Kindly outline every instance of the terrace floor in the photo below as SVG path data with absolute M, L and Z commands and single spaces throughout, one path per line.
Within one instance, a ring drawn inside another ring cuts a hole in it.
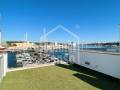
M 117 80 L 102 74 L 96 72 L 79 66 L 65 65 L 60 64 L 62 65 L 52 66 L 44 67 L 32 69 L 19 71 L 9 72 L 8 72 L 6 77 L 5 77 L 3 81 L 0 85 L 0 90 L 96 90 L 100 89 L 107 90 L 120 90 L 120 84 Z

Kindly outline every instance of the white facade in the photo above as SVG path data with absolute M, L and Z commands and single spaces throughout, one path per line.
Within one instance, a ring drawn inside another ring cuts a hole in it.
M 76 53 L 78 52 L 76 51 L 72 52 L 70 55 L 70 61 L 71 61 L 75 63 L 88 68 L 94 70 L 108 75 L 116 78 L 120 79 L 120 53 L 115 53 L 105 52 L 95 51 L 81 50 L 79 55 L 79 59 Z M 71 59 L 71 55 L 73 57 L 74 55 L 74 60 L 72 57 Z
M 0 52 L 0 83 L 1 81 L 6 74 L 7 70 L 7 53 L 6 52 L 2 52 L 1 54 Z

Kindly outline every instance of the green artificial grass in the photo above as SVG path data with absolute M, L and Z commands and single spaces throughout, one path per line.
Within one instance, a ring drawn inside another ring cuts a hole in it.
M 3 81 L 0 85 L 0 90 L 96 90 L 100 89 L 109 90 L 120 90 L 120 85 L 117 81 L 117 80 L 102 74 L 96 72 L 79 66 L 65 65 L 58 65 L 56 66 L 51 66 L 39 68 L 26 70 L 20 71 L 11 72 L 7 73 L 7 75 L 3 80 Z

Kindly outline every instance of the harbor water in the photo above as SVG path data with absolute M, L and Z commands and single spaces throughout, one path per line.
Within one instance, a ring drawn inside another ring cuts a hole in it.
M 11 68 L 15 68 L 16 66 L 16 54 L 13 52 L 8 52 L 8 67 Z

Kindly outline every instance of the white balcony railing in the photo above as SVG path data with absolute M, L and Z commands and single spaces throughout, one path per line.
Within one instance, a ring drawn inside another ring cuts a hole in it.
M 6 74 L 7 70 L 7 53 L 6 52 L 2 52 L 2 54 L 0 51 L 0 83 L 1 81 Z

